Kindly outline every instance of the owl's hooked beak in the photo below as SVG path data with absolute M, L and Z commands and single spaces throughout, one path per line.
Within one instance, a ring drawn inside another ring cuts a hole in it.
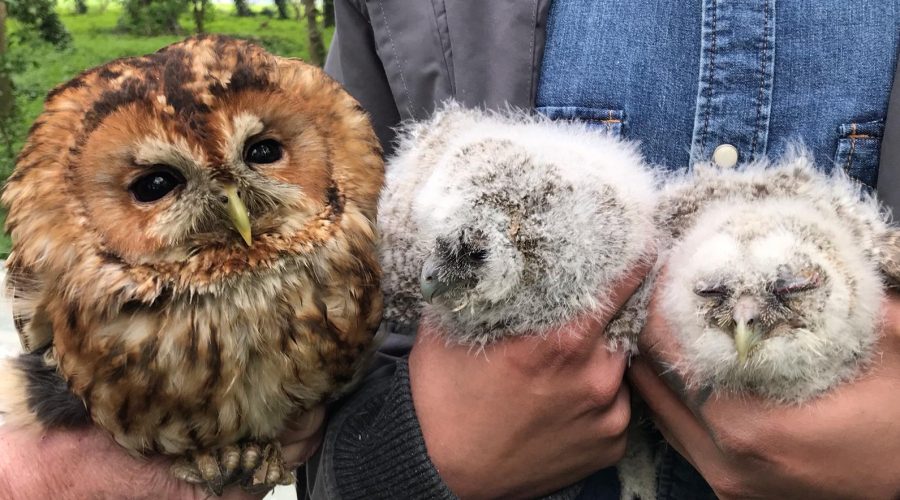
M 433 300 L 447 292 L 449 288 L 448 284 L 440 280 L 436 265 L 432 257 L 428 257 L 423 265 L 420 277 L 420 289 L 423 297 L 428 303 L 432 303 Z
M 755 348 L 763 339 L 757 320 L 759 307 L 755 300 L 745 296 L 738 299 L 734 307 L 733 317 L 735 324 L 733 334 L 733 338 L 740 363 L 745 363 Z
M 239 196 L 236 185 L 228 184 L 223 187 L 227 200 L 227 213 L 230 220 L 248 246 L 252 246 L 252 241 L 251 226 L 249 218 L 249 212 Z

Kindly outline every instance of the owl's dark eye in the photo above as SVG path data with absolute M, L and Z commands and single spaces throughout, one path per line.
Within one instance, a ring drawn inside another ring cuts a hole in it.
M 273 139 L 265 139 L 250 145 L 246 150 L 244 157 L 245 163 L 258 164 L 266 164 L 273 163 L 281 159 L 283 154 L 282 145 L 277 141 Z
M 483 262 L 487 257 L 487 250 L 482 248 L 477 248 L 472 250 L 468 253 L 468 257 L 471 261 L 476 262 Z
M 128 189 L 136 200 L 143 203 L 154 202 L 162 198 L 180 185 L 184 184 L 185 180 L 181 175 L 168 168 L 164 167 L 139 177 L 131 183 Z
M 728 288 L 721 284 L 713 284 L 699 283 L 694 289 L 694 293 L 700 297 L 714 299 L 723 299 L 729 292 Z

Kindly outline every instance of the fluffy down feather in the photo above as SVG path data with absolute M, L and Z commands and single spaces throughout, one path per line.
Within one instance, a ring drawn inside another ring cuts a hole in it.
M 656 194 L 654 173 L 645 166 L 634 145 L 576 123 L 555 121 L 515 112 L 491 113 L 450 105 L 426 122 L 411 124 L 403 131 L 397 155 L 387 166 L 386 186 L 380 201 L 381 259 L 384 270 L 385 318 L 408 329 L 414 328 L 421 314 L 442 326 L 456 342 L 478 346 L 505 337 L 536 333 L 563 324 L 582 311 L 603 312 L 607 306 L 605 293 L 624 272 L 646 257 L 654 242 L 653 212 Z M 423 309 L 422 290 L 433 301 Z M 611 339 L 614 344 L 631 339 Z
M 750 391 L 779 402 L 801 403 L 858 374 L 873 355 L 873 346 L 879 335 L 879 309 L 886 282 L 895 278 L 880 272 L 889 269 L 896 233 L 878 202 L 839 169 L 828 175 L 816 170 L 809 156 L 796 151 L 776 164 L 754 163 L 735 170 L 722 170 L 710 165 L 698 165 L 689 176 L 668 185 L 662 206 L 663 222 L 676 242 L 667 258 L 665 275 L 661 283 L 661 306 L 683 348 L 685 358 L 678 368 L 692 386 L 729 391 Z

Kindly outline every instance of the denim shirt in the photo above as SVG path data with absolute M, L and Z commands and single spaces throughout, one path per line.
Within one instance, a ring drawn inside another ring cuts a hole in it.
M 734 146 L 739 162 L 779 156 L 790 143 L 802 143 L 812 151 L 821 169 L 843 168 L 869 186 L 875 186 L 880 144 L 900 38 L 900 3 L 896 0 L 860 0 L 851 5 L 839 0 L 705 0 L 687 3 L 682 0 L 625 1 L 553 0 L 546 27 L 546 42 L 535 106 L 550 117 L 582 119 L 641 142 L 643 152 L 650 161 L 672 169 L 715 158 L 716 147 Z
M 537 110 L 553 118 L 585 120 L 608 132 L 640 141 L 643 154 L 652 162 L 670 169 L 684 168 L 694 162 L 712 160 L 726 164 L 734 163 L 735 157 L 716 155 L 716 148 L 736 150 L 738 162 L 778 157 L 790 143 L 801 143 L 811 150 L 821 169 L 841 168 L 870 187 L 876 186 L 880 143 L 900 40 L 900 3 L 896 0 L 861 0 L 852 4 L 836 0 L 702 0 L 689 3 L 682 0 L 624 1 L 552 0 L 548 17 L 545 48 L 535 102 Z M 672 450 L 664 450 L 659 460 L 657 494 L 660 499 L 715 497 L 698 473 Z M 619 493 L 616 477 L 607 470 L 590 477 L 580 498 L 617 498 Z

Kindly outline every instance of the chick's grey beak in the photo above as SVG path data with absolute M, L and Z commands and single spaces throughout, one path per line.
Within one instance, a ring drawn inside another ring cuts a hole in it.
M 430 303 L 436 298 L 446 293 L 449 288 L 447 284 L 440 280 L 436 265 L 430 256 L 423 265 L 420 277 L 420 289 L 424 300 Z

